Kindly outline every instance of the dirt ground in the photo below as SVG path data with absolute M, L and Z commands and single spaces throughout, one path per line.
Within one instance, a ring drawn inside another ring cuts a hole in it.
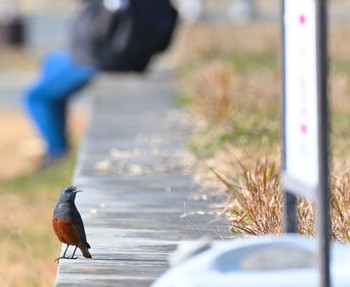
M 0 180 L 9 179 L 30 171 L 35 167 L 35 159 L 41 154 L 42 148 L 40 142 L 36 136 L 27 119 L 21 114 L 2 109 L 0 112 L 0 128 L 1 132 L 0 145 L 0 156 L 2 163 L 0 166 Z
M 19 112 L 15 112 L 1 108 L 0 113 L 0 156 L 1 160 L 0 171 L 0 180 L 8 180 L 32 171 L 36 169 L 40 161 L 40 158 L 44 151 L 44 148 L 42 143 L 30 121 L 25 115 Z M 81 134 L 84 129 L 85 123 L 85 114 L 82 112 L 73 114 L 70 118 L 70 125 L 74 131 L 74 134 Z

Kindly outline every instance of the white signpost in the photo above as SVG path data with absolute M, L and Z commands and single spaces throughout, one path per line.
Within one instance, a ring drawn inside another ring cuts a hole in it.
M 328 184 L 328 122 L 327 99 L 327 27 L 326 0 L 283 0 L 283 33 L 284 59 L 283 63 L 284 69 L 284 169 L 283 182 L 288 203 L 288 197 L 299 195 L 316 200 L 318 212 L 318 239 L 320 243 L 319 257 L 320 267 L 320 286 L 326 287 L 330 286 L 329 265 L 329 233 L 330 226 Z
M 289 187 L 307 197 L 315 197 L 318 183 L 318 151 L 317 116 L 317 88 L 316 55 L 316 27 L 315 14 L 316 12 L 314 0 L 296 0 L 292 1 L 286 1 L 284 18 L 286 23 L 285 30 L 285 101 L 286 107 L 285 111 L 286 123 L 285 129 L 286 151 L 286 178 Z

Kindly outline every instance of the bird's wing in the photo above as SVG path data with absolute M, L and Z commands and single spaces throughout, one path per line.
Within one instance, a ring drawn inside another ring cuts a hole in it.
M 79 233 L 82 240 L 85 245 L 89 246 L 89 243 L 88 245 L 86 235 L 83 222 L 81 217 L 78 211 L 76 213 L 75 211 L 72 217 L 74 224 L 77 228 Z

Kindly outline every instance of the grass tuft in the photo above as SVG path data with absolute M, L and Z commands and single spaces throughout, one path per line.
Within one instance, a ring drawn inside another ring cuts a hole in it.
M 281 234 L 283 226 L 283 214 L 282 203 L 283 199 L 280 187 L 280 176 L 275 162 L 269 163 L 267 159 L 262 162 L 258 162 L 253 170 L 243 165 L 243 163 L 239 162 L 242 172 L 242 177 L 237 184 L 232 184 L 235 180 L 224 176 L 218 172 L 215 168 L 210 168 L 216 176 L 226 187 L 230 195 L 231 200 L 226 208 L 226 213 L 229 213 L 229 220 L 231 229 L 235 234 L 254 235 L 271 234 Z

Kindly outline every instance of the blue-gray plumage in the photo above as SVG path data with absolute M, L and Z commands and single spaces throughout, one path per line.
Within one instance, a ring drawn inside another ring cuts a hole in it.
M 74 255 L 78 247 L 82 252 L 83 256 L 87 258 L 92 258 L 88 250 L 91 247 L 87 241 L 83 222 L 81 217 L 75 205 L 75 201 L 76 193 L 82 191 L 73 186 L 69 186 L 62 189 L 60 195 L 59 200 L 56 206 L 54 211 L 52 224 L 55 233 L 58 239 L 63 243 L 67 245 L 67 247 L 64 252 L 63 256 L 57 258 L 56 260 L 58 263 L 61 258 L 71 259 L 77 259 Z M 74 245 L 75 247 L 74 251 L 71 257 L 65 257 L 66 253 L 70 245 Z

